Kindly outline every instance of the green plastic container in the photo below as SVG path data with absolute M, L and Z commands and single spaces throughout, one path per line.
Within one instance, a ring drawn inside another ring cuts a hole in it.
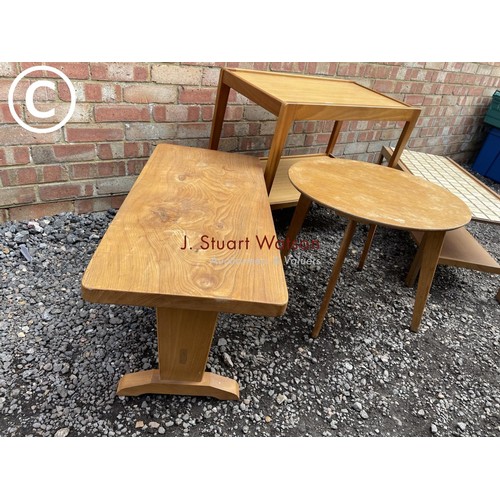
M 492 101 L 484 119 L 485 123 L 487 123 L 500 129 L 500 90 L 496 90 L 492 97 Z

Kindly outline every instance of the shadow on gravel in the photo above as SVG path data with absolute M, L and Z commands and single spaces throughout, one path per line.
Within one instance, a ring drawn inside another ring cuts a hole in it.
M 115 212 L 84 215 L 62 214 L 33 221 L 0 225 L 0 434 L 4 436 L 386 436 L 500 436 L 500 380 L 499 365 L 500 307 L 494 298 L 500 285 L 498 277 L 468 270 L 442 267 L 438 268 L 419 333 L 411 333 L 408 328 L 413 308 L 415 290 L 404 285 L 404 279 L 416 248 L 408 234 L 379 228 L 364 271 L 355 271 L 366 233 L 364 226 L 357 231 L 319 338 L 313 341 L 309 336 L 346 223 L 330 211 L 314 205 L 299 236 L 321 241 L 312 263 L 288 264 L 285 269 L 290 301 L 285 315 L 277 318 L 221 314 L 208 361 L 208 370 L 237 379 L 241 389 L 240 402 L 227 402 L 204 398 L 166 396 L 116 397 L 117 380 L 126 372 L 151 368 L 157 365 L 154 310 L 145 308 L 88 304 L 80 298 L 80 282 L 84 270 Z M 471 223 L 471 230 L 492 254 L 499 260 L 500 234 L 497 227 Z M 274 213 L 278 235 L 284 237 L 293 209 Z M 292 255 L 306 259 L 314 251 L 296 250 Z M 31 262 L 21 253 L 21 244 L 29 251 Z

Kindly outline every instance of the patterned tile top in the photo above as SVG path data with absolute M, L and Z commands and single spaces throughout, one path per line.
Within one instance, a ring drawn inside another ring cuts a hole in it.
M 500 197 L 489 189 L 477 179 L 446 157 L 426 153 L 404 150 L 399 163 L 414 175 L 418 176 L 444 187 L 464 201 L 471 210 L 473 219 L 500 224 Z

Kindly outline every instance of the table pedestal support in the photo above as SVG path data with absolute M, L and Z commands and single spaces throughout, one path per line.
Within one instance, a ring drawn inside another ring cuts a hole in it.
M 205 371 L 206 364 L 217 321 L 217 312 L 166 308 L 157 308 L 157 324 L 159 369 L 142 371 L 124 375 L 119 382 L 117 392 L 118 396 L 134 396 L 148 393 L 165 394 L 177 394 L 197 396 L 208 396 L 220 399 L 238 400 L 239 396 L 239 385 L 235 380 Z

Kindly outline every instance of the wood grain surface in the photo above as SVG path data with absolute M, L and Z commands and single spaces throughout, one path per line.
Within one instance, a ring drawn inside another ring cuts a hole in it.
M 333 209 L 340 214 L 364 223 L 381 225 L 401 229 L 429 231 L 444 231 L 460 227 L 470 221 L 471 215 L 469 208 L 458 198 L 445 189 L 430 182 L 401 171 L 364 162 L 340 159 L 324 158 L 297 162 L 289 170 L 290 180 L 297 189 L 319 203 Z
M 353 81 L 321 77 L 271 72 L 267 72 L 239 69 L 226 70 L 242 80 L 284 103 L 301 103 L 329 105 L 367 106 L 401 108 L 408 109 L 408 105 L 397 100 L 379 93 L 363 86 Z
M 263 240 L 274 241 L 276 237 L 261 166 L 255 157 L 166 144 L 157 146 L 101 241 L 82 279 L 82 295 L 87 300 L 97 302 L 267 315 L 280 315 L 285 311 L 288 296 L 279 249 L 262 244 Z M 225 248 L 204 248 L 213 239 Z M 230 241 L 244 243 L 233 249 Z

